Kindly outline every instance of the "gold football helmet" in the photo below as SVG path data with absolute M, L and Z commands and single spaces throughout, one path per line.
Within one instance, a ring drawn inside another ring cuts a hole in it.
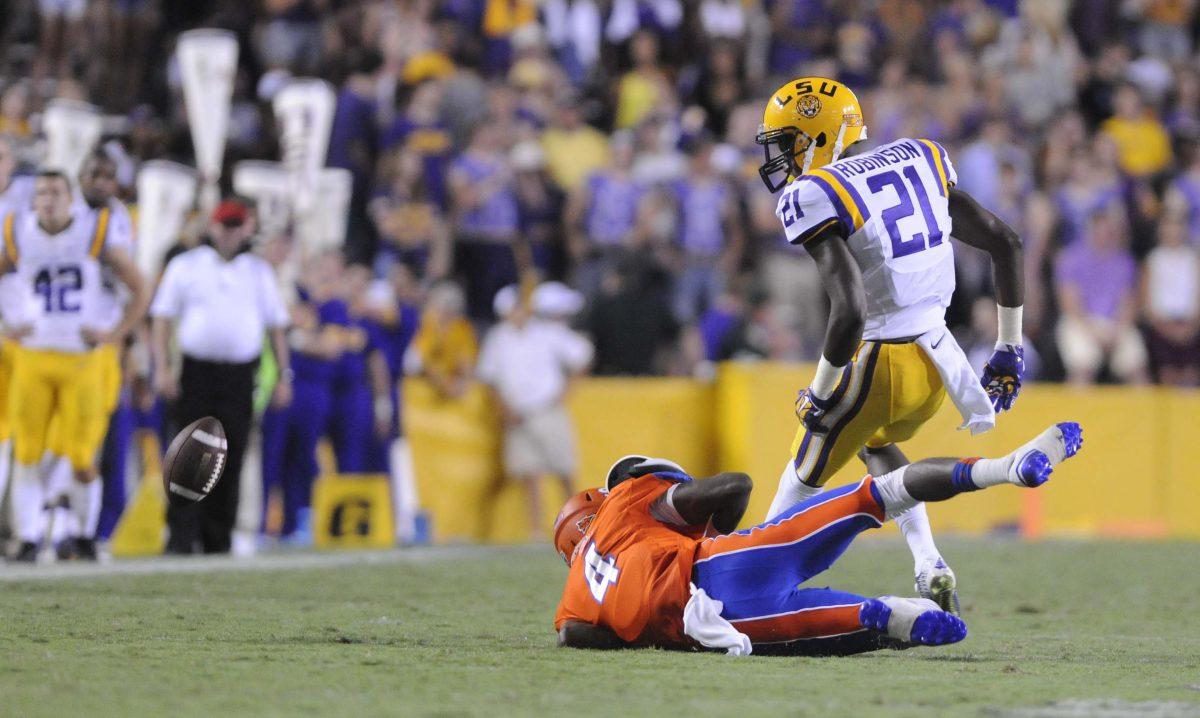
M 765 162 L 759 169 L 760 177 L 771 192 L 776 192 L 792 179 L 814 169 L 836 161 L 846 148 L 868 136 L 859 99 L 850 88 L 832 79 L 820 77 L 802 77 L 786 84 L 775 92 L 766 104 L 763 120 L 756 138 L 756 143 L 764 146 Z M 778 183 L 772 177 L 782 171 L 786 174 Z M 772 147 L 778 150 L 778 154 L 772 155 Z

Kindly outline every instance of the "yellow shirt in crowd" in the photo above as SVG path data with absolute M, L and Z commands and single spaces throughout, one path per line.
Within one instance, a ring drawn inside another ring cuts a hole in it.
M 657 107 L 660 101 L 661 87 L 657 81 L 635 72 L 631 72 L 624 75 L 619 82 L 617 103 L 616 126 L 621 129 L 633 128 L 640 124 L 651 111 Z
M 580 187 L 587 177 L 595 171 L 605 166 L 608 160 L 608 141 L 604 134 L 592 127 L 585 125 L 571 131 L 556 129 L 548 129 L 543 133 L 542 144 L 546 159 L 547 168 L 553 180 L 566 191 L 572 191 Z
M 421 326 L 413 340 L 413 349 L 418 352 L 424 371 L 432 376 L 447 378 L 458 378 L 471 374 L 477 359 L 478 347 L 474 329 L 467 319 L 459 317 L 443 322 L 427 313 L 422 319 Z
M 1169 137 L 1164 127 L 1156 120 L 1150 117 L 1143 117 L 1137 120 L 1130 120 L 1114 117 L 1102 123 L 1101 130 L 1113 139 L 1118 149 L 1118 161 L 1122 170 L 1134 176 L 1145 176 L 1154 174 L 1166 169 L 1172 158 L 1172 151 Z
M 537 10 L 536 3 L 531 0 L 488 0 L 483 17 L 483 32 L 490 37 L 502 37 L 527 24 L 537 22 Z

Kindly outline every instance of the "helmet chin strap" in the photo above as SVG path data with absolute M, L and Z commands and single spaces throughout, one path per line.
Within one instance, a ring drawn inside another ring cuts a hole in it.
M 837 161 L 839 158 L 844 148 L 844 136 L 847 126 L 845 122 L 843 121 L 840 126 L 833 148 L 831 161 Z
M 816 145 L 815 141 L 810 141 L 804 155 L 804 159 L 801 170 L 801 174 L 806 174 L 809 170 L 815 153 Z

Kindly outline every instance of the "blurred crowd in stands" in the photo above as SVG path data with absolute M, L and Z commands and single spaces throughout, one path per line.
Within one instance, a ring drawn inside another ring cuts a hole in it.
M 731 358 L 814 359 L 819 350 L 827 307 L 812 261 L 787 243 L 756 169 L 763 155 L 753 141 L 766 96 L 798 74 L 833 76 L 859 90 L 872 146 L 904 136 L 935 138 L 948 148 L 963 187 L 1012 225 L 1025 240 L 1028 278 L 1026 321 L 1035 379 L 1196 384 L 1200 374 L 1200 70 L 1195 47 L 1200 24 L 1194 0 L 339 0 L 4 0 L 0 50 L 0 130 L 24 143 L 17 155 L 32 156 L 38 110 L 52 97 L 85 99 L 109 112 L 110 150 L 129 203 L 137 164 L 151 158 L 193 159 L 172 51 L 178 32 L 195 27 L 229 28 L 242 42 L 225 166 L 239 159 L 279 157 L 269 101 L 290 76 L 320 76 L 337 85 L 338 100 L 327 164 L 352 170 L 354 185 L 345 256 L 347 278 L 323 277 L 341 292 L 375 278 L 389 280 L 432 321 L 456 327 L 439 340 L 464 356 L 432 360 L 448 393 L 472 373 L 468 336 L 492 324 L 496 291 L 530 274 L 568 284 L 585 297 L 575 324 L 594 341 L 593 374 L 704 374 L 712 362 Z M 948 319 L 966 347 L 985 357 L 994 339 L 987 258 L 958 244 L 958 290 Z

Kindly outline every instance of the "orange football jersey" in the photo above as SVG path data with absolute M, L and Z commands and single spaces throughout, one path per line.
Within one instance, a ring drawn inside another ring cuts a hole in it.
M 677 526 L 663 522 L 652 515 L 652 505 L 676 482 L 648 475 L 620 483 L 605 500 L 575 553 L 555 620 L 557 630 L 568 620 L 577 620 L 611 628 L 623 641 L 647 644 L 680 646 L 687 643 L 683 633 L 683 610 L 690 597 L 689 586 L 694 558 L 699 542 L 704 536 L 705 526 Z

